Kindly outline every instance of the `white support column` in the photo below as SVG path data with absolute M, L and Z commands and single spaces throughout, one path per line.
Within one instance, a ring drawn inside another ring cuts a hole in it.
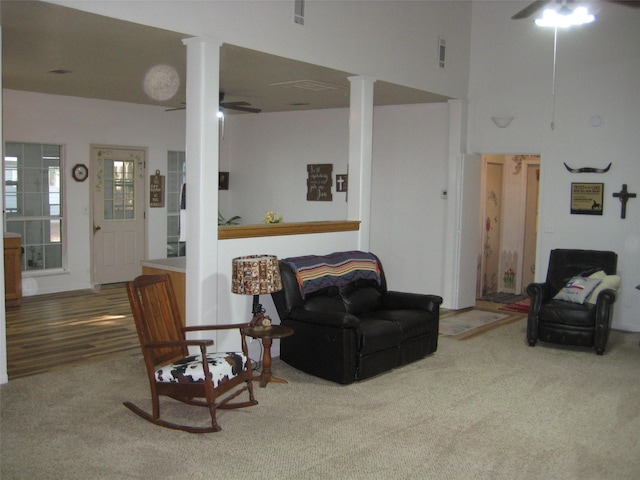
M 444 262 L 443 295 L 444 300 L 443 307 L 458 309 L 459 293 L 459 280 L 461 248 L 460 236 L 461 200 L 462 160 L 465 149 L 466 129 L 466 102 L 459 100 L 449 100 L 449 142 L 447 198 L 447 218 L 444 243 L 446 247 Z
M 373 97 L 375 80 L 369 77 L 359 76 L 349 77 L 350 85 L 349 149 L 348 220 L 357 220 L 361 221 L 358 239 L 358 249 L 368 251 L 370 247 L 371 184 L 372 166 L 373 109 Z
M 218 259 L 218 227 L 217 222 L 218 200 L 219 142 L 218 134 L 219 84 L 220 42 L 214 39 L 198 38 L 191 38 L 183 41 L 187 48 L 186 143 L 186 213 L 187 217 L 186 258 L 186 325 L 193 325 L 217 323 Z M 207 337 L 211 339 L 211 332 L 206 332 Z

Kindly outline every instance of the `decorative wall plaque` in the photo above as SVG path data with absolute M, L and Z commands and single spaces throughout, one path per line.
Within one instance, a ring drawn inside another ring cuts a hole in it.
M 603 183 L 571 183 L 571 214 L 603 215 Z
M 159 170 L 156 170 L 155 175 L 150 175 L 150 207 L 164 207 L 165 187 L 165 176 L 161 175 Z
M 219 190 L 229 190 L 229 172 L 219 172 Z
M 332 201 L 332 193 L 331 189 L 332 185 L 332 164 L 308 164 L 307 167 L 308 174 L 307 185 L 307 201 Z
M 337 174 L 336 177 L 336 192 L 347 192 L 348 190 L 348 174 Z

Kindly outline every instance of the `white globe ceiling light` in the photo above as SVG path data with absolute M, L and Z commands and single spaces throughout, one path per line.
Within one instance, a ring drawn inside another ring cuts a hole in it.
M 590 14 L 585 7 L 580 7 L 576 8 L 572 11 L 564 4 L 559 11 L 552 9 L 545 9 L 542 17 L 535 20 L 536 25 L 544 27 L 566 28 L 566 27 L 583 25 L 593 22 L 595 19 L 594 15 Z
M 149 69 L 144 78 L 143 87 L 146 94 L 152 99 L 160 101 L 166 101 L 171 99 L 177 92 L 180 85 L 180 78 L 175 68 L 169 65 L 160 64 Z

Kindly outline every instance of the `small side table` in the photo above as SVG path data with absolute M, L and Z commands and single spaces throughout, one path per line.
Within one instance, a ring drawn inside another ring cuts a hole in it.
M 260 387 L 265 388 L 269 382 L 278 383 L 287 383 L 287 381 L 273 376 L 271 372 L 271 347 L 273 339 L 285 338 L 293 334 L 294 330 L 290 327 L 279 325 L 273 325 L 268 329 L 258 329 L 251 327 L 244 329 L 244 333 L 249 336 L 261 340 L 264 349 L 262 363 L 262 371 L 260 376 L 254 377 L 254 380 L 260 380 Z

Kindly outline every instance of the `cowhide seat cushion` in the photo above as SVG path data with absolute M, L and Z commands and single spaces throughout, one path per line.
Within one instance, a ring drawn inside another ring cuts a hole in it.
M 155 377 L 157 381 L 167 383 L 174 382 L 179 383 L 196 382 L 200 382 L 204 381 L 204 369 L 201 355 L 192 355 L 186 357 L 171 364 L 158 367 L 155 372 Z M 236 376 L 246 368 L 248 358 L 241 352 L 215 353 L 207 354 L 206 357 L 215 387 Z

